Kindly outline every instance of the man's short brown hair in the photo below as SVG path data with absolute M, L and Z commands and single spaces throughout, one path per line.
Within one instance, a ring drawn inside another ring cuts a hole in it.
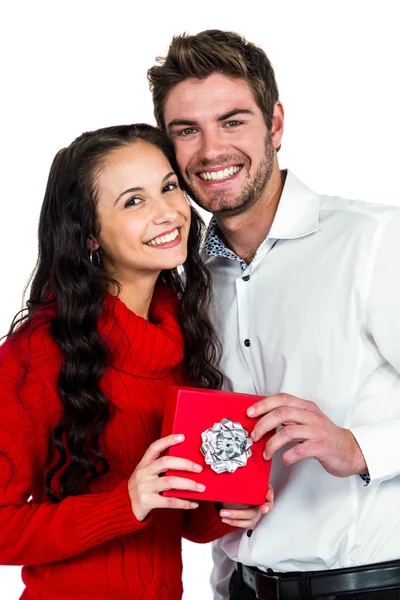
M 165 122 L 163 116 L 164 104 L 169 93 L 177 84 L 190 78 L 203 79 L 215 73 L 219 73 L 229 77 L 242 79 L 247 82 L 264 117 L 267 128 L 271 130 L 274 105 L 279 98 L 278 90 L 272 65 L 263 50 L 236 33 L 217 30 L 207 30 L 195 35 L 184 34 L 173 37 L 166 57 L 157 57 L 157 64 L 148 70 L 148 78 L 153 98 L 155 119 L 160 128 L 165 129 Z

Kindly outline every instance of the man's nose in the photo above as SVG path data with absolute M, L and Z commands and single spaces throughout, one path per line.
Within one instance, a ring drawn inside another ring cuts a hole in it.
M 226 148 L 226 145 L 223 140 L 220 132 L 215 130 L 210 131 L 203 131 L 201 138 L 201 145 L 199 151 L 200 156 L 199 157 L 200 160 L 209 161 L 213 161 L 223 154 Z

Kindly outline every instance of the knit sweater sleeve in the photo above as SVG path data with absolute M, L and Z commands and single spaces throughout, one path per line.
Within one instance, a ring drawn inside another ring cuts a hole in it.
M 57 405 L 58 399 L 56 391 L 43 375 L 24 364 L 21 359 L 5 349 L 6 343 L 0 350 L 0 565 L 32 565 L 56 561 L 77 555 L 120 535 L 134 532 L 146 526 L 152 517 L 141 522 L 136 520 L 132 512 L 126 481 L 121 482 L 112 492 L 69 497 L 56 504 L 48 502 L 34 504 L 30 498 L 41 481 L 48 468 L 48 450 L 52 432 L 48 416 Z
M 218 513 L 217 507 L 214 503 L 207 501 L 201 501 L 198 508 L 184 513 L 183 537 L 193 542 L 200 543 L 206 543 L 210 542 L 238 529 L 230 526 L 223 523 Z

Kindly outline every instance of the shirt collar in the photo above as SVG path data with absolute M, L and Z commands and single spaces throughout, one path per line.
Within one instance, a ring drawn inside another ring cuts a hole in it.
M 318 230 L 320 205 L 319 196 L 308 188 L 288 169 L 286 178 L 276 214 L 268 236 L 274 239 L 292 239 L 304 237 Z M 214 217 L 211 218 L 202 250 L 210 256 L 217 256 L 240 261 L 242 270 L 248 266 L 233 252 L 226 247 L 221 233 Z
M 288 170 L 282 193 L 274 220 L 269 233 L 269 237 L 276 239 L 293 239 L 300 238 L 313 233 L 318 230 L 319 224 L 320 198 L 299 180 L 292 172 Z
M 247 268 L 246 262 L 239 257 L 225 245 L 221 232 L 214 217 L 212 217 L 207 230 L 206 238 L 201 250 L 210 256 L 216 256 L 239 261 L 242 272 Z

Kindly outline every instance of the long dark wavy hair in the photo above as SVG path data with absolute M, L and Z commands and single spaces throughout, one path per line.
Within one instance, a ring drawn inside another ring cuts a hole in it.
M 105 293 L 111 289 L 118 295 L 120 285 L 95 261 L 91 262 L 87 245 L 88 238 L 100 234 L 96 210 L 97 195 L 96 184 L 97 176 L 109 153 L 117 148 L 144 140 L 159 148 L 168 159 L 183 189 L 184 185 L 177 166 L 172 144 L 165 134 L 158 129 L 146 124 L 132 124 L 105 128 L 83 134 L 65 148 L 58 152 L 51 167 L 39 221 L 38 238 L 38 260 L 31 278 L 30 294 L 23 312 L 16 315 L 8 333 L 8 337 L 28 324 L 37 310 L 54 302 L 56 309 L 55 315 L 51 320 L 51 335 L 62 352 L 63 362 L 58 378 L 58 391 L 63 407 L 63 416 L 53 431 L 53 440 L 60 459 L 46 474 L 45 487 L 48 496 L 54 503 L 68 496 L 87 493 L 91 481 L 109 471 L 109 464 L 99 445 L 99 436 L 110 418 L 111 402 L 101 390 L 100 382 L 106 368 L 112 359 L 109 349 L 100 337 L 97 324 L 103 309 Z M 185 368 L 193 386 L 220 389 L 223 377 L 217 368 L 221 350 L 208 314 L 211 290 L 210 276 L 199 255 L 205 223 L 191 206 L 191 224 L 188 239 L 188 254 L 182 277 L 175 269 L 161 272 L 160 277 L 180 298 L 179 317 L 185 344 Z M 55 493 L 53 482 L 55 474 L 60 471 L 60 494 Z

